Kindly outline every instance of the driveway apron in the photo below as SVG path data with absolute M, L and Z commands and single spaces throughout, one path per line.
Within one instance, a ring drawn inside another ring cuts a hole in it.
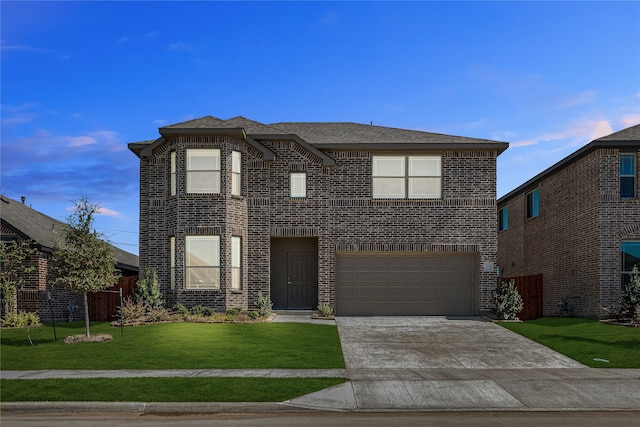
M 602 408 L 613 409 L 640 409 L 640 370 L 599 370 L 591 369 L 561 354 L 479 317 L 431 317 L 340 317 L 336 319 L 349 382 L 320 392 L 294 399 L 289 404 L 313 408 L 355 411 L 469 410 L 584 409 Z

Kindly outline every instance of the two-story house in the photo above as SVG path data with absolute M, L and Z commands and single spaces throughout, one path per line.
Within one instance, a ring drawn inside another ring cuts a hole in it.
M 543 274 L 543 315 L 558 315 L 568 310 L 569 314 L 585 317 L 600 317 L 606 314 L 602 307 L 613 308 L 618 305 L 622 287 L 629 281 L 629 275 L 634 265 L 640 266 L 640 185 L 638 181 L 640 157 L 640 124 L 593 141 L 499 199 L 498 204 L 498 263 L 502 276 L 507 277 L 538 274 Z
M 156 269 L 167 304 L 205 305 L 224 310 L 232 307 L 253 308 L 260 291 L 274 302 L 274 309 L 315 309 L 319 303 L 331 304 L 339 315 L 473 315 L 491 309 L 491 291 L 496 285 L 497 234 L 496 229 L 496 157 L 508 147 L 507 143 L 417 131 L 351 123 L 278 123 L 267 125 L 240 117 L 224 120 L 209 116 L 161 128 L 158 140 L 128 144 L 140 160 L 140 266 Z

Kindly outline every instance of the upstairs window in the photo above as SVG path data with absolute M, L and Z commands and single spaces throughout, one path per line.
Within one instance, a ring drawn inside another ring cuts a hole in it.
M 504 231 L 508 229 L 508 207 L 504 206 L 506 207 L 499 209 L 498 214 L 498 231 Z
M 187 157 L 187 193 L 195 193 L 216 194 L 220 193 L 220 149 L 188 149 L 186 153 Z
M 302 172 L 292 172 L 290 175 L 290 198 L 307 198 L 306 173 Z
M 436 199 L 441 197 L 441 156 L 373 156 L 372 161 L 372 190 L 373 198 L 392 199 Z
M 185 242 L 185 251 L 186 289 L 220 289 L 220 236 L 187 236 Z
M 176 193 L 176 153 L 177 152 L 173 151 L 170 154 L 170 195 L 175 197 Z
M 241 153 L 236 151 L 232 151 L 232 195 L 241 196 Z
M 635 154 L 620 154 L 620 198 L 634 198 L 635 196 L 636 162 Z
M 539 216 L 539 191 L 540 190 L 536 189 L 526 194 L 527 214 L 527 219 L 533 218 Z

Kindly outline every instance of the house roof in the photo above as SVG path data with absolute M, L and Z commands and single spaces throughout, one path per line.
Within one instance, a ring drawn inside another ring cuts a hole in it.
M 45 251 L 51 251 L 55 247 L 57 239 L 61 237 L 60 232 L 66 224 L 37 211 L 22 203 L 0 194 L 0 216 L 3 226 L 13 231 L 16 235 L 10 236 L 34 241 Z M 112 246 L 116 263 L 118 267 L 123 269 L 137 271 L 139 266 L 139 260 L 137 256 L 114 246 Z
M 455 146 L 474 147 L 489 145 L 493 148 L 502 151 L 508 147 L 507 143 L 488 140 L 448 135 L 428 132 L 346 122 L 283 122 L 270 125 L 279 129 L 298 135 L 311 144 L 319 148 L 331 148 L 335 149 L 367 146 L 371 147 L 398 148 L 403 148 L 414 145 L 427 145 L 435 147 Z
M 551 175 L 595 150 L 601 148 L 607 148 L 630 149 L 636 150 L 640 149 L 640 124 L 636 125 L 594 140 L 524 183 L 502 197 L 498 200 L 498 204 L 502 204 L 517 195 L 523 192 L 528 191 L 538 185 L 539 182 Z
M 128 147 L 139 156 L 151 155 L 151 150 L 165 142 L 164 138 L 174 135 L 231 135 L 241 137 L 265 153 L 265 158 L 272 159 L 275 155 L 265 147 L 260 147 L 258 141 L 273 139 L 293 139 L 323 159 L 324 165 L 331 166 L 336 162 L 320 150 L 338 149 L 413 149 L 417 148 L 438 149 L 450 148 L 469 149 L 493 149 L 501 153 L 509 146 L 506 142 L 447 135 L 428 132 L 346 122 L 283 122 L 271 124 L 264 124 L 239 116 L 225 120 L 210 116 L 200 118 L 160 128 L 161 138 L 157 140 L 132 143 Z

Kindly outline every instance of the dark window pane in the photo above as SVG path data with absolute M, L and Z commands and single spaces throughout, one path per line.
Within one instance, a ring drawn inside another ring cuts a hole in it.
M 635 177 L 624 177 L 620 177 L 620 197 L 625 198 L 631 198 L 635 197 Z

